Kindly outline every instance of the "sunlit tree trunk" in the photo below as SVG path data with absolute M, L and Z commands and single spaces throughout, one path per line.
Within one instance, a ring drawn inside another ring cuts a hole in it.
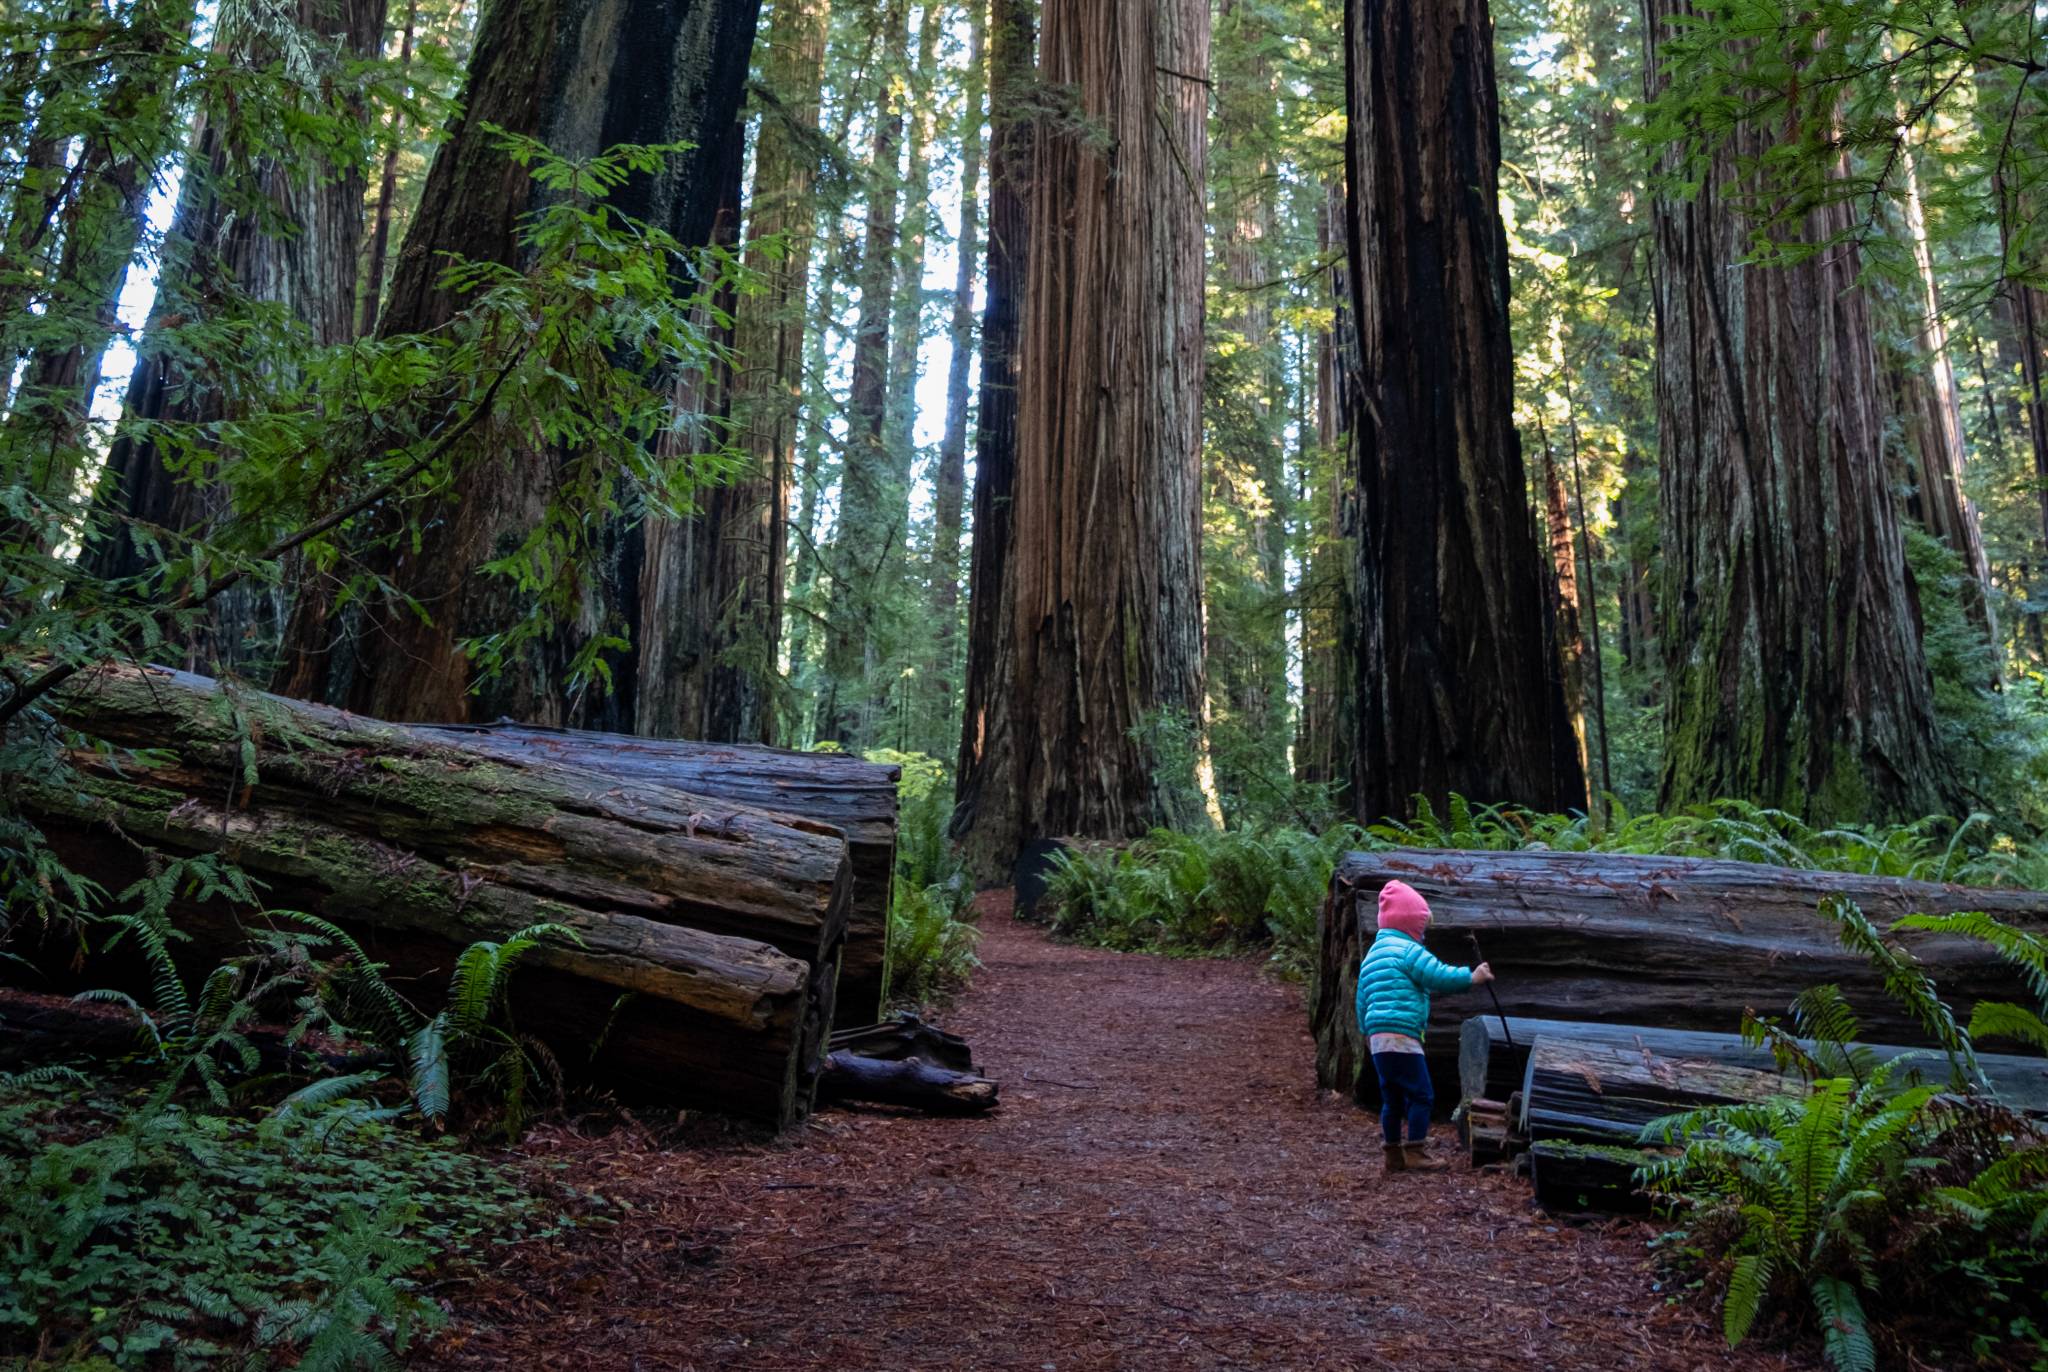
M 1011 737 L 1016 754 L 1017 828 L 1005 846 L 1056 836 L 1134 837 L 1161 823 L 1200 823 L 1204 810 L 1197 783 L 1203 708 L 1203 634 L 1200 556 L 1200 434 L 1209 9 L 1205 0 L 1047 0 L 1038 68 L 1044 85 L 1073 99 L 1069 119 L 1040 131 L 1032 189 L 1031 268 L 1020 347 Z
M 1841 200 L 1807 212 L 1803 237 L 1835 246 L 1790 267 L 1746 263 L 1753 228 L 1738 206 L 1742 169 L 1775 145 L 1779 130 L 1754 120 L 1732 135 L 1694 197 L 1655 205 L 1663 563 L 1659 608 L 1667 681 L 1663 802 L 1668 808 L 1734 797 L 1819 819 L 1903 818 L 1942 810 L 1954 795 L 1939 750 L 1918 612 L 1883 452 L 1883 409 L 1869 313 L 1850 236 L 1855 209 Z M 1646 0 L 1649 81 L 1657 89 L 1656 47 L 1692 9 L 1687 0 Z
M 974 288 L 981 262 L 977 220 L 980 185 L 983 70 L 987 0 L 969 0 L 970 38 L 961 127 L 961 205 L 955 243 L 957 263 L 949 335 L 946 418 L 935 474 L 933 549 L 929 579 L 934 619 L 927 694 L 937 719 L 950 722 L 960 668 L 959 636 L 960 554 L 965 498 L 965 461 L 971 396 L 970 375 L 975 352 Z
M 1343 341 L 1352 334 L 1348 277 L 1343 261 L 1344 189 L 1340 181 L 1329 181 L 1317 217 L 1318 249 L 1335 260 L 1324 276 L 1333 322 L 1315 339 L 1315 478 L 1302 514 L 1310 536 L 1302 608 L 1303 689 L 1295 758 L 1295 777 L 1310 784 L 1343 787 L 1350 782 L 1350 764 L 1342 726 L 1348 694 L 1343 681 L 1344 630 L 1352 618 L 1350 595 L 1351 558 L 1344 542 L 1342 507 L 1345 492 L 1350 485 L 1343 390 L 1350 350 Z
M 1015 661 L 1014 500 L 1017 472 L 1021 308 L 1030 250 L 1031 191 L 1037 131 L 1023 110 L 1034 85 L 1034 0 L 991 0 L 989 214 L 973 505 L 968 634 L 963 685 L 963 724 L 956 778 L 956 809 L 949 827 L 977 876 L 990 880 L 1006 873 L 1017 840 L 1017 754 L 1011 736 Z
M 482 12 L 461 113 L 435 158 L 394 271 L 380 329 L 387 335 L 427 331 L 448 322 L 466 303 L 441 280 L 447 256 L 516 265 L 521 217 L 535 207 L 530 178 L 496 147 L 490 125 L 543 140 L 559 155 L 587 155 L 619 143 L 688 142 L 691 149 L 667 157 L 658 175 L 636 177 L 611 197 L 620 212 L 658 224 L 687 246 L 706 244 L 716 223 L 730 150 L 727 134 L 738 112 L 761 0 L 501 0 Z M 538 448 L 460 476 L 433 536 L 380 558 L 377 570 L 427 610 L 426 619 L 392 597 L 368 605 L 346 665 L 329 689 L 351 708 L 377 717 L 435 721 L 511 716 L 544 723 L 561 722 L 568 710 L 561 681 L 576 630 L 554 634 L 491 681 L 478 681 L 460 644 L 464 639 L 504 630 L 524 612 L 516 591 L 476 569 L 537 522 L 549 496 L 557 457 Z M 618 625 L 613 607 L 592 606 L 592 624 Z
M 1566 708 L 1512 410 L 1507 248 L 1495 190 L 1500 153 L 1491 21 L 1484 0 L 1350 0 L 1347 6 L 1349 247 L 1360 350 L 1354 433 L 1358 506 L 1356 648 L 1346 666 L 1358 701 L 1353 806 L 1363 819 L 1406 811 L 1417 793 L 1440 805 L 1450 793 L 1559 811 L 1586 804 L 1585 781 Z
M 54 157 L 38 195 L 32 192 L 16 205 L 26 222 L 8 227 L 12 260 L 0 264 L 13 279 L 0 286 L 0 303 L 17 312 L 0 323 L 10 334 L 27 320 L 21 308 L 40 299 L 39 326 L 19 356 L 20 382 L 12 391 L 3 440 L 16 478 L 53 510 L 68 502 L 82 475 L 76 465 L 84 449 L 91 402 L 100 384 L 102 358 L 118 327 L 119 296 L 142 238 L 148 197 L 159 160 L 169 153 L 182 132 L 164 60 L 189 40 L 196 15 L 192 0 L 141 0 L 117 27 L 95 13 L 80 15 L 75 47 L 62 56 L 76 70 L 52 77 L 56 81 L 86 79 L 97 67 L 106 84 L 94 127 L 40 130 L 27 152 Z M 55 543 L 59 529 L 53 524 L 25 534 L 48 546 Z
M 1588 667 L 1582 624 L 1578 571 L 1569 501 L 1552 446 L 1550 434 L 1546 430 L 1540 434 L 1546 536 L 1548 548 L 1558 650 L 1562 671 L 1565 708 L 1575 737 L 1579 765 L 1583 773 L 1591 774 L 1587 727 Z
M 858 278 L 861 298 L 853 345 L 837 515 L 831 556 L 824 694 L 819 704 L 817 737 L 856 750 L 867 745 L 875 715 L 870 668 L 876 665 L 877 593 L 905 534 L 896 511 L 903 509 L 908 453 L 892 452 L 888 444 L 893 300 L 898 278 L 900 160 L 907 115 L 897 84 L 885 77 L 878 93 L 869 163 L 867 218 Z M 906 0 L 886 0 L 881 45 L 884 54 L 901 53 L 908 39 Z

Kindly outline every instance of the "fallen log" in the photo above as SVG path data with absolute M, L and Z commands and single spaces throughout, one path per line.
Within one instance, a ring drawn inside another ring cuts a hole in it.
M 832 1052 L 849 1052 L 866 1058 L 890 1061 L 914 1059 L 956 1072 L 971 1073 L 975 1071 L 970 1047 L 965 1039 L 925 1022 L 915 1013 L 905 1012 L 886 1022 L 832 1032 L 828 1045 Z
M 159 1052 L 155 1038 L 131 1007 L 0 986 L 0 1072 L 17 1072 L 43 1066 L 99 1063 L 128 1058 L 155 1058 Z M 359 1044 L 337 1044 L 310 1036 L 293 1039 L 285 1026 L 269 1023 L 244 1024 L 237 1032 L 257 1053 L 261 1069 L 269 1072 L 339 1074 L 390 1064 L 390 1054 Z
M 264 885 L 267 907 L 315 912 L 356 935 L 414 997 L 434 996 L 463 946 L 546 922 L 566 927 L 576 939 L 549 938 L 519 973 L 514 995 L 520 1027 L 548 1043 L 564 1066 L 628 1097 L 692 1104 L 785 1125 L 809 1110 L 829 1023 L 850 878 L 844 842 L 755 810 L 675 791 L 622 789 L 611 776 L 552 763 L 508 765 L 403 728 L 170 671 L 113 666 L 80 676 L 53 699 L 58 721 L 84 735 L 67 775 L 22 783 L 14 797 L 70 865 L 116 891 L 148 868 L 149 855 L 221 854 Z M 172 918 L 206 959 L 244 950 L 252 911 L 225 898 L 180 894 Z
M 1397 849 L 1349 854 L 1339 864 L 1319 922 L 1320 950 L 1310 1009 L 1320 1083 L 1369 1101 L 1377 1088 L 1352 1012 L 1357 966 L 1373 930 L 1377 893 L 1390 878 L 1407 881 L 1429 901 L 1435 914 L 1426 941 L 1438 955 L 1459 965 L 1473 962 L 1467 935 L 1478 935 L 1497 974 L 1496 990 L 1508 1015 L 1723 1032 L 1735 1030 L 1745 1009 L 1780 1013 L 1798 992 L 1816 983 L 1839 982 L 1872 1038 L 1912 1044 L 1920 1035 L 1862 959 L 1838 948 L 1832 927 L 1814 908 L 1824 895 L 1852 899 L 1881 926 L 1909 912 L 1984 911 L 2028 929 L 2048 930 L 2048 895 L 1783 868 L 1732 861 L 1543 851 L 1497 852 Z M 1903 936 L 1963 1015 L 1979 998 L 2020 999 L 2026 992 L 2017 974 L 1991 951 L 1967 940 L 1909 933 Z M 1426 1047 L 1440 1098 L 1451 1101 L 1459 1040 L 1455 1026 L 1481 1003 L 1453 994 L 1436 998 Z
M 819 1090 L 821 1100 L 876 1103 L 911 1107 L 937 1114 L 975 1114 L 989 1111 L 998 1104 L 998 1083 L 977 1074 L 947 1069 L 915 1057 L 896 1059 L 870 1058 L 850 1051 L 834 1051 L 828 1055 Z
M 793 751 L 760 746 L 657 739 L 522 725 L 503 720 L 496 724 L 414 726 L 509 764 L 543 760 L 599 770 L 620 781 L 660 786 L 792 816 L 803 826 L 844 835 L 852 874 L 845 954 L 837 993 L 837 1022 L 848 1025 L 866 1024 L 881 1017 L 888 965 L 888 916 L 897 842 L 899 767 L 868 762 L 847 754 Z
M 1532 1046 L 1544 1036 L 1608 1045 L 1639 1056 L 1666 1059 L 1704 1059 L 1731 1066 L 1775 1072 L 1775 1062 L 1769 1049 L 1748 1045 L 1740 1035 L 1567 1021 L 1511 1017 L 1504 1028 L 1498 1015 L 1467 1018 L 1460 1032 L 1459 1074 L 1461 1099 L 1482 1098 L 1498 1099 L 1522 1090 L 1529 1071 Z M 1978 1064 L 1987 1085 L 2009 1108 L 2048 1118 L 2048 1059 L 2005 1054 L 1979 1053 Z M 1946 1058 L 1936 1054 L 1912 1069 L 1925 1081 L 1945 1085 L 1950 1071 Z M 1880 1061 L 1930 1050 L 1894 1045 L 1860 1045 Z
M 1550 1210 L 1593 1210 L 1614 1213 L 1644 1213 L 1651 1208 L 1651 1198 L 1637 1190 L 1633 1173 L 1651 1155 L 1636 1148 L 1548 1139 L 1532 1143 L 1527 1152 L 1532 1187 L 1538 1204 Z
M 1546 1035 L 1537 1037 L 1528 1058 L 1516 1131 L 1531 1142 L 1552 1141 L 1637 1146 L 1645 1125 L 1665 1116 L 1710 1106 L 1751 1102 L 1786 1093 L 1804 1093 L 1804 1082 L 1770 1067 L 1733 1064 L 1712 1058 L 1660 1055 L 1630 1044 Z

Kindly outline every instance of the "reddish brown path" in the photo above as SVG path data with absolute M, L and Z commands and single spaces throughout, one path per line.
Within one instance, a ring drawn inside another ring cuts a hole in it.
M 662 1151 L 621 1139 L 542 1135 L 576 1179 L 634 1205 L 617 1229 L 522 1251 L 464 1298 L 434 1357 L 447 1368 L 966 1369 L 1364 1368 L 1445 1372 L 1473 1369 L 1765 1369 L 1806 1365 L 1774 1354 L 1728 1355 L 1697 1308 L 1671 1309 L 1653 1288 L 1639 1225 L 1576 1227 L 1546 1221 L 1514 1179 L 1470 1173 L 1380 1180 L 1373 1122 L 1351 1106 L 1317 1097 L 1299 989 L 1269 980 L 1251 962 L 1172 960 L 1063 946 L 991 909 L 973 989 L 945 1018 L 1003 1085 L 1003 1109 L 992 1119 L 950 1122 L 891 1114 L 825 1114 L 788 1141 Z

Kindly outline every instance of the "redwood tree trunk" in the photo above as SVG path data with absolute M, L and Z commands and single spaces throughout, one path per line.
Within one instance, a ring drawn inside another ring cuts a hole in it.
M 979 877 L 990 878 L 1005 869 L 1016 844 L 1016 759 L 1011 734 L 1014 657 L 1014 498 L 1017 470 L 1021 303 L 1029 258 L 1030 192 L 1036 133 L 1022 106 L 1033 82 L 1035 4 L 1030 0 L 991 0 L 989 215 L 974 488 L 968 637 L 963 688 L 963 718 L 951 836 L 965 841 L 967 861 Z
M 234 146 L 235 120 L 223 109 L 201 113 L 193 142 L 192 162 L 173 221 L 152 325 L 166 318 L 203 318 L 232 294 L 286 307 L 320 346 L 346 343 L 352 335 L 366 182 L 361 168 L 287 164 L 274 157 L 256 157 Z M 228 513 L 217 495 L 175 478 L 147 433 L 123 433 L 111 447 L 96 499 L 114 514 L 162 529 L 203 536 L 206 524 Z M 181 648 L 182 666 L 203 673 L 261 667 L 284 624 L 283 594 L 248 582 L 214 601 L 206 623 Z M 124 417 L 132 422 L 202 425 L 232 418 L 222 384 L 172 347 L 150 347 L 155 331 L 145 330 L 143 352 L 130 379 Z M 295 18 L 308 31 L 335 44 L 340 60 L 363 61 L 378 54 L 385 18 L 386 0 L 300 0 Z M 93 575 L 107 579 L 139 575 L 152 565 L 122 530 L 86 548 L 82 560 Z M 265 32 L 243 26 L 220 35 L 241 62 L 262 66 L 278 59 Z M 252 214 L 242 195 L 260 198 L 267 214 Z
M 1492 27 L 1485 0 L 1347 0 L 1349 247 L 1360 351 L 1360 403 L 1354 424 L 1359 525 L 1357 547 L 1358 635 L 1348 666 L 1358 703 L 1353 805 L 1363 819 L 1404 812 L 1417 793 L 1440 805 L 1449 793 L 1560 810 L 1585 806 L 1585 781 L 1564 699 L 1512 409 L 1512 351 L 1508 328 L 1508 258 L 1495 187 L 1500 157 Z
M 825 665 L 827 688 L 818 712 L 817 737 L 857 750 L 868 743 L 873 714 L 868 668 L 873 665 L 876 592 L 903 532 L 891 523 L 908 471 L 898 474 L 898 455 L 889 446 L 890 348 L 898 259 L 898 166 L 906 113 L 891 83 L 884 82 L 878 98 L 870 160 L 867 217 L 859 276 L 861 301 L 854 339 L 836 533 L 833 541 Z M 887 0 L 881 43 L 887 53 L 900 52 L 907 42 L 907 0 Z
M 973 304 L 974 286 L 981 255 L 977 237 L 978 196 L 980 183 L 982 100 L 986 0 L 970 0 L 970 41 L 961 132 L 961 207 L 955 245 L 957 264 L 950 333 L 946 420 L 936 468 L 933 548 L 930 582 L 934 619 L 928 693 L 939 720 L 950 720 L 959 668 L 958 627 L 961 571 L 960 556 L 965 490 L 965 460 L 975 339 Z
M 1041 130 L 1032 188 L 1032 268 L 1020 345 L 1011 737 L 1016 756 L 1017 825 L 1002 847 L 1057 836 L 1136 837 L 1158 824 L 1198 822 L 1201 812 L 1186 746 L 1161 750 L 1158 738 L 1198 739 L 1203 710 L 1200 472 L 1208 20 L 1208 0 L 1050 0 L 1042 7 L 1041 80 L 1072 99 L 1071 118 Z
M 531 179 L 500 150 L 488 125 L 540 139 L 561 155 L 587 155 L 619 143 L 689 143 L 653 176 L 636 176 L 609 199 L 620 212 L 661 225 L 687 247 L 706 244 L 714 228 L 729 149 L 725 134 L 737 117 L 761 0 L 503 0 L 485 8 L 475 43 L 462 111 L 436 155 L 394 271 L 381 326 L 386 335 L 431 330 L 454 318 L 466 301 L 440 282 L 447 255 L 517 265 L 520 220 L 536 206 Z M 501 630 L 522 612 L 511 588 L 476 571 L 502 544 L 533 526 L 549 495 L 556 457 L 535 447 L 509 461 L 475 466 L 459 477 L 432 537 L 379 558 L 376 570 L 427 609 L 429 620 L 390 597 L 367 606 L 352 657 L 328 690 L 357 711 L 387 718 L 451 722 L 504 715 L 550 724 L 565 718 L 562 671 L 574 648 L 558 634 L 479 689 L 460 640 Z
M 1356 372 L 1346 364 L 1351 327 L 1348 275 L 1341 261 L 1345 193 L 1340 180 L 1329 181 L 1318 217 L 1318 247 L 1326 256 L 1337 255 L 1326 275 L 1332 323 L 1316 340 L 1315 440 L 1318 451 L 1314 492 L 1307 517 L 1311 540 L 1301 613 L 1303 666 L 1302 706 L 1295 753 L 1297 779 L 1313 784 L 1341 786 L 1349 782 L 1350 765 L 1343 726 L 1348 691 L 1344 688 L 1342 664 L 1346 627 L 1352 617 L 1350 598 L 1351 557 L 1344 543 L 1343 499 L 1350 482 L 1345 454 L 1344 379 Z
M 1885 335 L 1903 337 L 1904 347 L 1882 349 L 1889 404 L 1904 433 L 1909 470 L 1907 509 L 1917 524 L 1954 550 L 1972 581 L 1965 608 L 1988 637 L 1992 633 L 1989 568 L 1976 509 L 1964 491 L 1965 449 L 1949 340 L 1928 239 L 1915 157 L 1910 148 L 1900 150 L 1902 194 L 1896 226 L 1911 245 L 1917 270 L 1913 287 L 1903 291 L 1877 288 L 1876 299 L 1880 317 L 1889 310 L 1894 327 Z
M 1837 245 L 1792 267 L 1744 264 L 1752 227 L 1739 208 L 1738 168 L 1772 148 L 1781 131 L 1753 122 L 1733 133 L 1691 201 L 1656 204 L 1658 341 L 1656 383 L 1662 446 L 1663 572 L 1659 609 L 1667 682 L 1662 803 L 1670 809 L 1731 796 L 1824 820 L 1907 818 L 1947 809 L 1955 797 L 1940 756 L 1917 605 L 1904 560 L 1897 507 L 1883 458 L 1883 406 L 1858 255 L 1846 238 L 1856 210 L 1843 200 L 1810 211 L 1802 230 L 1809 240 Z M 1646 0 L 1646 68 L 1654 92 L 1659 70 L 1656 47 L 1693 8 L 1687 0 Z

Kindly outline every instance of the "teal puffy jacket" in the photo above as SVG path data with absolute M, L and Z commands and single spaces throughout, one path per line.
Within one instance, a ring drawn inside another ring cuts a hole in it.
M 1431 992 L 1448 992 L 1468 989 L 1472 984 L 1472 970 L 1443 963 L 1411 936 L 1396 929 L 1381 929 L 1360 967 L 1356 999 L 1356 1013 L 1361 1033 L 1402 1033 L 1421 1040 L 1430 1011 Z

